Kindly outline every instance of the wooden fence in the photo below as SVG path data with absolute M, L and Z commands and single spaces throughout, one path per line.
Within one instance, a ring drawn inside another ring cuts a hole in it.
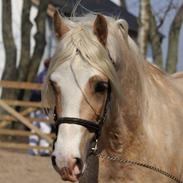
M 51 150 L 51 148 L 54 136 L 53 134 L 49 134 L 49 135 L 44 133 L 38 128 L 32 124 L 33 121 L 40 122 L 51 123 L 51 121 L 46 118 L 32 118 L 30 117 L 30 113 L 34 111 L 42 108 L 42 106 L 41 102 L 24 101 L 18 100 L 4 100 L 0 99 L 0 108 L 2 108 L 8 114 L 0 114 L 0 136 L 8 136 L 12 137 L 17 136 L 28 139 L 29 135 L 36 134 L 41 138 L 46 139 L 48 143 L 49 142 L 50 146 L 49 147 L 31 146 L 27 143 L 4 142 L 0 141 L 0 148 L 6 148 L 24 150 L 30 149 L 34 147 L 34 149 L 46 149 Z M 8 81 L 0 81 L 0 88 L 18 89 L 18 90 L 22 89 L 27 90 L 41 90 L 42 86 L 41 84 L 33 83 L 22 82 Z M 12 121 L 16 121 L 21 123 L 30 129 L 30 131 L 22 130 L 8 129 L 7 127 Z M 14 107 L 16 107 L 19 106 L 23 108 L 24 109 L 19 112 L 17 112 Z

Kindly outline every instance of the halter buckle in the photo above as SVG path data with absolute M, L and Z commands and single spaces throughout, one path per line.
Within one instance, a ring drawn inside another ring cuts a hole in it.
M 97 151 L 98 149 L 98 139 L 95 139 L 95 146 L 91 148 L 93 154 L 94 152 L 94 155 Z

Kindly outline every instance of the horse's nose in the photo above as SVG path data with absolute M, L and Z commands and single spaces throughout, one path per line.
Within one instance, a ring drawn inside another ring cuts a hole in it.
M 51 157 L 53 167 L 54 166 L 56 166 L 56 158 L 53 154 Z
M 66 168 L 62 168 L 60 173 L 61 173 L 63 180 L 69 181 L 73 182 L 78 181 L 79 178 L 82 173 L 83 165 L 83 163 L 81 159 L 77 157 L 73 158 L 70 158 L 68 161 L 68 167 Z
M 83 163 L 81 159 L 82 158 L 75 157 L 73 158 L 69 158 L 68 161 L 68 168 L 71 173 L 77 176 L 81 174 L 83 167 Z
M 81 158 L 75 157 L 71 157 L 67 158 L 66 162 L 67 166 L 62 166 L 64 167 L 57 165 L 56 158 L 56 156 L 52 155 L 51 157 L 52 163 L 55 169 L 61 176 L 63 180 L 68 181 L 74 182 L 79 180 L 78 179 L 82 173 L 83 167 L 83 162 Z
M 77 165 L 80 171 L 81 172 L 82 172 L 83 166 L 83 162 L 81 158 L 75 158 L 75 161 L 76 167 Z

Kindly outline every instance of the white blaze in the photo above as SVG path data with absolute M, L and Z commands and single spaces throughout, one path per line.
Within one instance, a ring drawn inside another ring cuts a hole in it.
M 90 78 L 95 75 L 100 73 L 93 68 L 87 63 L 80 58 L 79 54 L 74 61 L 68 61 L 60 65 L 51 75 L 51 80 L 57 83 L 60 88 L 61 92 L 62 117 L 71 117 L 80 118 L 79 112 L 81 107 L 80 105 L 83 98 L 83 93 L 87 83 Z M 81 156 L 79 151 L 80 147 L 80 144 L 82 136 L 82 127 L 78 125 L 70 124 L 60 124 L 56 143 L 55 144 L 55 149 L 53 153 L 56 157 L 57 166 L 61 167 L 66 166 L 66 160 L 70 156 L 76 157 L 80 158 Z

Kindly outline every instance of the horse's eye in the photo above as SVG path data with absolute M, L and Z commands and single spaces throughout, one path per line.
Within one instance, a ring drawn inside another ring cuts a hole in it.
M 108 83 L 103 81 L 99 81 L 101 82 L 96 83 L 95 88 L 95 92 L 101 92 L 99 93 L 105 92 L 108 88 Z

